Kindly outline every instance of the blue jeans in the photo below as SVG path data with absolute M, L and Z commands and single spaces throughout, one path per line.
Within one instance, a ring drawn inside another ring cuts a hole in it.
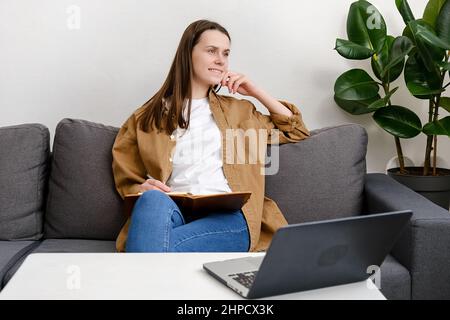
M 233 212 L 222 212 L 212 213 L 187 223 L 176 203 L 166 193 L 156 190 L 150 190 L 143 193 L 136 202 L 132 213 L 131 222 L 129 227 L 126 248 L 126 252 L 244 252 L 249 250 L 249 233 L 246 221 L 241 210 Z

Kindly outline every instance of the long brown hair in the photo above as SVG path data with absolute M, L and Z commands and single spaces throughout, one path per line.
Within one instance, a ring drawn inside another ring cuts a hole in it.
M 185 129 L 188 128 L 191 109 L 192 92 L 190 76 L 193 71 L 192 58 L 192 51 L 195 45 L 199 42 L 201 34 L 207 30 L 217 30 L 223 33 L 231 40 L 227 30 L 217 23 L 206 20 L 199 20 L 190 24 L 186 29 L 183 34 L 177 49 L 176 54 L 167 77 L 164 83 L 157 93 L 143 105 L 143 111 L 139 116 L 138 122 L 142 131 L 149 132 L 149 126 L 154 125 L 159 132 L 162 127 L 167 134 L 171 134 L 178 126 Z M 183 116 L 183 105 L 185 99 L 188 99 L 187 108 L 187 120 Z M 168 103 L 169 108 L 166 117 L 164 111 L 164 103 Z M 214 85 L 215 90 L 218 85 Z

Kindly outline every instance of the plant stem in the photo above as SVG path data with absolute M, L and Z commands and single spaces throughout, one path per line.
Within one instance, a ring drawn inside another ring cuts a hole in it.
M 433 176 L 436 176 L 436 172 L 437 170 L 436 166 L 437 160 L 437 135 L 434 135 L 434 140 L 433 157 Z
M 434 135 L 427 136 L 427 141 L 425 158 L 423 175 L 425 176 L 428 175 L 430 166 L 431 151 L 433 148 L 433 176 L 437 175 L 436 174 L 437 142 L 437 137 L 438 136 Z M 429 101 L 429 122 L 433 121 L 434 122 L 438 121 L 440 103 L 442 92 L 432 97 Z M 450 83 L 443 87 L 445 76 L 447 71 L 444 69 L 441 74 L 441 80 L 440 84 L 441 88 L 445 89 Z M 448 63 L 449 57 L 448 51 L 445 54 L 445 63 Z M 434 111 L 433 108 L 433 103 L 434 105 Z
M 434 140 L 433 149 L 433 176 L 437 175 L 436 174 L 436 166 L 437 148 L 437 135 L 433 135 Z M 438 109 L 440 104 L 441 94 L 439 94 L 436 98 L 436 103 L 434 107 L 434 114 L 433 121 L 437 121 L 438 119 L 439 111 Z
M 400 169 L 400 173 L 403 174 L 407 173 L 407 171 L 405 169 L 405 165 L 400 138 L 396 136 L 394 136 L 395 143 L 396 147 L 397 156 L 399 161 Z M 389 92 L 390 88 L 390 83 L 383 83 L 382 85 L 386 96 Z M 390 106 L 392 105 L 390 100 L 389 98 L 388 105 Z
M 430 166 L 430 157 L 432 145 L 432 140 L 433 136 L 427 136 L 427 140 L 424 165 L 423 171 L 423 175 L 427 177 L 428 173 Z M 433 104 L 434 100 L 430 98 L 429 103 L 429 115 L 428 122 L 431 122 L 433 118 Z
M 407 173 L 405 169 L 404 157 L 403 156 L 402 149 L 400 141 L 400 138 L 396 137 L 394 137 L 396 146 L 397 154 L 399 161 L 400 169 L 400 173 L 403 174 Z
M 425 160 L 424 167 L 424 176 L 428 175 L 430 165 L 431 151 L 433 148 L 433 176 L 437 175 L 436 174 L 437 142 L 437 135 L 431 135 L 427 137 L 427 144 Z M 434 122 L 438 121 L 440 103 L 442 92 L 433 97 L 430 101 L 430 107 L 429 122 L 433 121 Z M 444 69 L 441 74 L 441 88 L 443 88 L 445 77 L 447 71 Z M 447 63 L 449 59 L 448 53 L 446 51 L 445 58 L 445 62 Z M 433 103 L 434 105 L 434 111 L 433 108 Z

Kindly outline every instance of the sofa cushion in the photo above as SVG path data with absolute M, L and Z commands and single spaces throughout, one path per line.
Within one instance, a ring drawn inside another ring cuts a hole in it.
M 24 255 L 22 255 L 20 259 L 16 260 L 12 267 L 9 268 L 3 278 L 4 286 L 9 281 L 22 264 L 27 256 L 32 253 L 92 253 L 105 253 L 116 252 L 115 241 L 84 240 L 76 239 L 47 239 L 40 242 L 38 246 L 34 246 L 31 251 Z
M 57 126 L 54 139 L 46 214 L 45 227 L 45 238 L 69 238 L 107 240 L 115 240 L 125 220 L 122 201 L 115 188 L 112 170 L 112 147 L 119 128 L 112 127 L 83 120 L 63 119 Z
M 266 196 L 274 200 L 290 224 L 318 220 L 331 219 L 360 214 L 363 206 L 363 191 L 366 168 L 365 160 L 367 144 L 367 133 L 362 126 L 355 124 L 346 124 L 312 131 L 309 138 L 294 144 L 284 144 L 279 146 L 279 171 L 273 175 L 266 175 Z M 269 154 L 273 151 L 268 148 Z
M 42 237 L 43 223 L 43 211 L 45 195 L 46 182 L 48 171 L 49 145 L 49 129 L 40 124 L 23 124 L 0 128 L 0 204 L 0 240 L 37 240 Z
M 39 241 L 0 241 L 0 289 L 2 289 L 6 283 L 6 276 L 9 271 L 10 270 L 32 250 L 39 244 Z
M 104 253 L 102 252 L 112 253 L 116 252 L 115 241 L 94 240 L 76 239 L 46 239 L 41 242 L 39 246 L 34 249 L 32 253 L 92 253 Z

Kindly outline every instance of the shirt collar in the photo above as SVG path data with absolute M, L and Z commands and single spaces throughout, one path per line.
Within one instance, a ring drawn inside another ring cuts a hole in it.
M 208 95 L 210 107 L 211 106 L 213 106 L 215 107 L 219 105 L 219 101 L 218 96 L 213 87 L 214 86 L 210 86 L 210 87 L 208 90 L 207 97 Z M 163 106 L 166 111 L 166 113 L 169 109 L 169 107 L 170 97 L 168 98 L 163 98 Z

